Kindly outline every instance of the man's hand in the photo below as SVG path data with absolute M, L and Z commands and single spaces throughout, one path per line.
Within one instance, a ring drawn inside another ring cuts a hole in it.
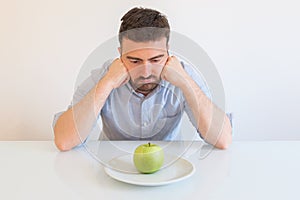
M 167 61 L 162 71 L 161 75 L 161 79 L 164 80 L 165 80 L 178 87 L 181 87 L 186 82 L 186 78 L 189 76 L 183 68 L 183 67 L 178 59 L 174 56 L 170 56 Z
M 111 85 L 114 89 L 119 87 L 125 84 L 129 81 L 130 78 L 127 70 L 121 59 L 117 58 L 112 62 L 112 63 L 109 68 L 107 73 L 104 78 L 108 80 Z

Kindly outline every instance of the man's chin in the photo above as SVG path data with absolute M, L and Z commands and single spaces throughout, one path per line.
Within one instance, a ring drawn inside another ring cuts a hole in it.
M 135 90 L 139 91 L 144 92 L 149 92 L 156 88 L 158 84 L 156 83 L 146 83 L 148 84 L 144 84 L 136 88 L 138 89 Z

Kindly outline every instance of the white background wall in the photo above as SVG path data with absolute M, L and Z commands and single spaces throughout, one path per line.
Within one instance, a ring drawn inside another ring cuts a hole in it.
M 293 0 L 163 0 L 112 0 L 108 1 L 58 0 L 45 1 L 35 0 L 26 0 L 6 1 L 0 0 L 0 64 L 1 68 L 0 79 L 1 102 L 0 107 L 0 140 L 38 140 L 53 139 L 53 133 L 51 127 L 54 113 L 65 109 L 71 100 L 77 75 L 84 61 L 93 50 L 104 41 L 116 35 L 119 27 L 121 15 L 134 6 L 140 5 L 157 9 L 166 14 L 174 31 L 181 33 L 191 38 L 205 50 L 214 62 L 222 78 L 225 90 L 227 106 L 226 111 L 232 111 L 235 115 L 235 140 L 279 140 L 300 139 L 299 128 L 300 96 L 299 92 L 300 86 L 300 38 L 300 11 L 299 1 Z

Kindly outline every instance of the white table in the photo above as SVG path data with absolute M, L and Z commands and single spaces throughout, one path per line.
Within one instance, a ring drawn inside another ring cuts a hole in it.
M 29 141 L 19 142 L 5 142 L 0 142 L 0 199 L 73 199 L 85 199 L 89 200 L 98 199 L 166 199 L 170 200 L 179 199 L 243 199 L 300 199 L 299 187 L 300 173 L 300 141 L 259 142 L 234 142 L 229 149 L 224 151 L 215 149 L 204 159 L 199 159 L 200 152 L 208 152 L 209 146 L 205 146 L 199 151 L 189 156 L 189 160 L 197 167 L 194 176 L 180 182 L 158 187 L 147 187 L 131 185 L 114 180 L 105 173 L 102 165 L 89 155 L 83 147 L 67 152 L 59 152 L 52 141 L 33 142 Z M 188 151 L 187 156 L 194 150 L 199 147 L 199 143 L 195 143 Z M 132 145 L 132 143 L 122 143 L 122 145 Z

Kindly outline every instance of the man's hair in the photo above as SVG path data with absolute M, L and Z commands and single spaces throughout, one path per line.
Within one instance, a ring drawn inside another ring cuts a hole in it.
M 146 8 L 139 8 L 135 7 L 127 12 L 121 19 L 122 22 L 119 31 L 119 41 L 122 46 L 122 38 L 126 38 L 133 41 L 138 42 L 156 41 L 164 37 L 166 38 L 168 44 L 170 33 L 170 27 L 167 18 L 163 14 L 158 11 L 152 9 Z

